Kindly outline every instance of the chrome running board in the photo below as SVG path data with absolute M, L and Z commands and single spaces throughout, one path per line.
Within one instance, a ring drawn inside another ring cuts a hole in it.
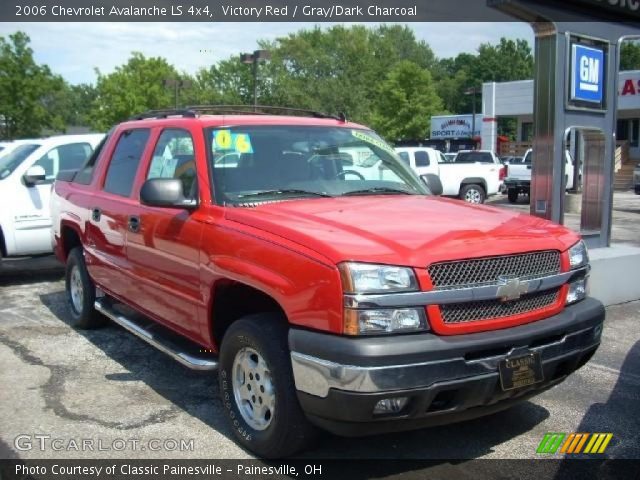
M 190 369 L 208 371 L 217 370 L 218 366 L 217 358 L 213 358 L 211 354 L 203 353 L 199 346 L 171 332 L 167 329 L 152 321 L 135 314 L 127 317 L 116 308 L 121 304 L 113 303 L 107 296 L 96 300 L 94 306 L 96 310 L 127 330 Z M 129 309 L 123 305 L 124 309 Z

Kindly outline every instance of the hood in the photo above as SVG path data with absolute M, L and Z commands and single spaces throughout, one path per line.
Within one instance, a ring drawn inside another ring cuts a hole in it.
M 366 262 L 421 267 L 440 261 L 552 249 L 564 251 L 580 239 L 578 235 L 564 227 L 536 217 L 482 205 L 471 205 L 458 200 L 424 196 L 404 196 L 387 195 L 293 200 L 261 205 L 253 208 L 228 208 L 224 217 L 230 220 L 283 237 L 313 250 L 337 263 L 348 260 Z

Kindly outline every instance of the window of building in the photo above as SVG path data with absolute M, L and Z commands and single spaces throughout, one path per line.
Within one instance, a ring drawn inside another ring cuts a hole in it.
M 619 119 L 617 122 L 616 135 L 616 139 L 622 141 L 628 141 L 630 146 L 637 147 L 639 144 L 638 140 L 639 136 L 640 119 Z
M 520 141 L 525 142 L 529 142 L 532 140 L 533 136 L 533 123 L 531 122 L 523 122 L 521 125 L 521 136 Z
M 105 191 L 126 197 L 130 196 L 137 170 L 143 153 L 150 134 L 149 129 L 136 129 L 123 132 L 119 139 L 112 156 L 105 179 L 104 188 Z

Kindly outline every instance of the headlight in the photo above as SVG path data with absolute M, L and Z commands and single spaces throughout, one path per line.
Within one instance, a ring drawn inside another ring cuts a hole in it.
M 587 248 L 585 243 L 582 240 L 569 249 L 569 256 L 570 266 L 571 270 L 579 269 L 588 265 L 589 264 L 589 260 Z
M 381 265 L 346 262 L 339 265 L 344 293 L 364 294 L 369 293 L 384 293 L 410 291 L 417 291 L 417 281 L 412 268 Z
M 344 317 L 344 333 L 348 335 L 368 335 L 398 333 L 407 333 L 427 330 L 427 323 L 424 308 L 403 308 L 401 309 L 369 309 L 361 310 L 345 309 Z

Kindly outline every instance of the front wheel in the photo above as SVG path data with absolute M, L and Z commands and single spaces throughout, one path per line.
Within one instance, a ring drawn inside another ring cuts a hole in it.
M 242 446 L 264 458 L 279 458 L 289 456 L 308 447 L 315 437 L 316 430 L 309 422 L 302 411 L 297 398 L 287 343 L 287 320 L 276 314 L 258 314 L 248 316 L 234 322 L 225 333 L 220 350 L 219 384 L 225 411 L 235 437 Z
M 484 203 L 486 195 L 484 190 L 482 186 L 475 184 L 469 184 L 463 186 L 460 191 L 460 198 L 468 203 L 476 204 L 480 204 Z

